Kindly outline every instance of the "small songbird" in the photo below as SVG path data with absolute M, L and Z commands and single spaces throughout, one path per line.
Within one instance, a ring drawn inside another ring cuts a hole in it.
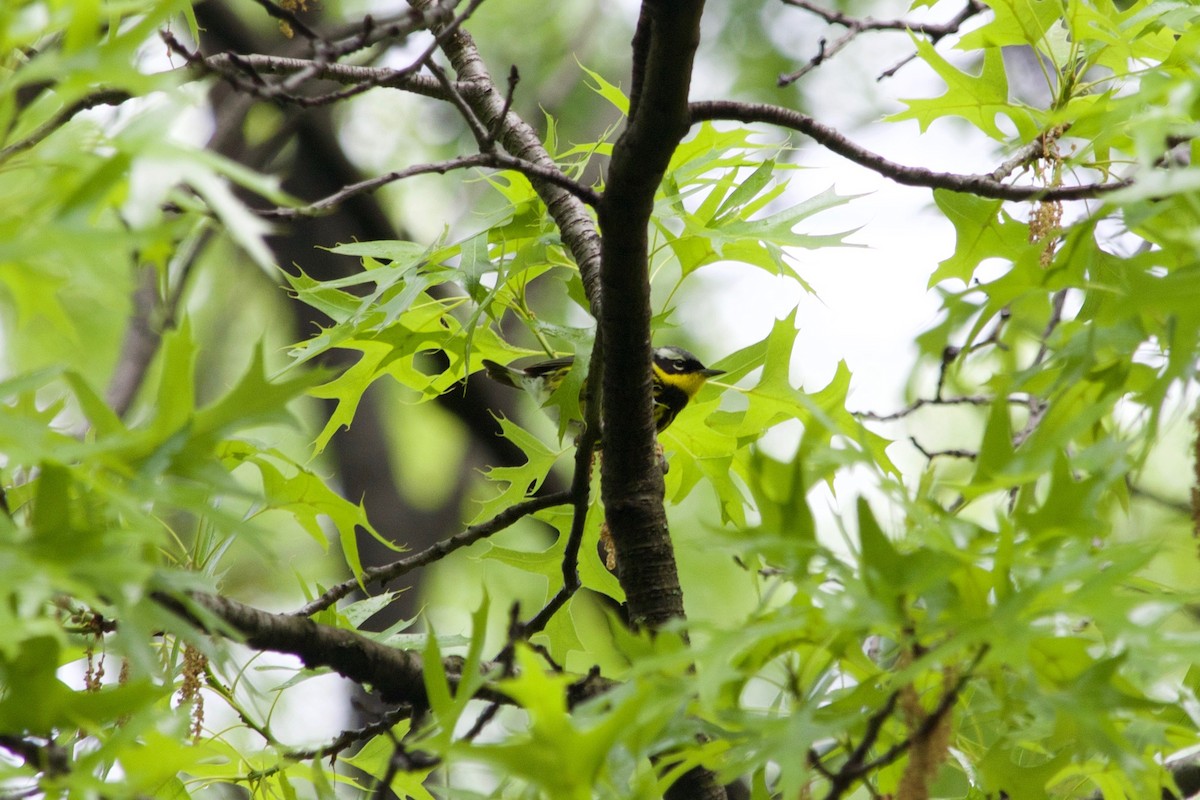
M 690 351 L 674 346 L 662 346 L 654 349 L 652 357 L 654 416 L 657 432 L 665 430 L 711 377 L 724 374 L 723 370 L 707 368 Z M 539 362 L 523 368 L 506 366 L 486 359 L 482 362 L 489 377 L 503 384 L 525 390 L 542 406 L 567 375 L 574 360 L 572 356 Z

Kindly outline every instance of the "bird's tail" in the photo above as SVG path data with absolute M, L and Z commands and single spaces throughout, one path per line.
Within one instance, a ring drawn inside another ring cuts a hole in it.
M 515 388 L 520 388 L 519 377 L 521 373 L 517 370 L 488 359 L 483 359 L 482 362 L 484 369 L 490 378 L 502 384 Z

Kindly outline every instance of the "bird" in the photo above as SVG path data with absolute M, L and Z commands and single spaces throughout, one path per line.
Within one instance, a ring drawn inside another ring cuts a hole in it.
M 657 433 L 662 433 L 697 394 L 710 377 L 724 374 L 723 370 L 708 368 L 693 354 L 681 347 L 668 345 L 655 348 L 652 353 L 653 413 Z M 544 360 L 525 367 L 508 366 L 486 359 L 482 362 L 489 377 L 504 385 L 525 390 L 542 406 L 565 378 L 574 361 L 573 356 Z

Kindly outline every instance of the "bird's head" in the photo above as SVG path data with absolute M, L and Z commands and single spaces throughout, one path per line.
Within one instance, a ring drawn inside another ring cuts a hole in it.
M 667 385 L 677 387 L 685 392 L 689 399 L 695 396 L 703 386 L 709 377 L 724 374 L 723 370 L 707 368 L 697 357 L 685 349 L 675 346 L 664 346 L 653 349 L 653 366 L 658 379 Z

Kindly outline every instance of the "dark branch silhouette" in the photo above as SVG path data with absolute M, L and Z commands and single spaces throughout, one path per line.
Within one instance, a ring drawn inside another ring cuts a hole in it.
M 725 101 L 694 102 L 690 105 L 693 122 L 722 120 L 766 123 L 803 133 L 827 149 L 902 185 L 941 189 L 989 198 L 1014 201 L 1094 199 L 1132 185 L 1134 181 L 1127 179 L 1109 182 L 1055 187 L 1009 185 L 990 174 L 966 175 L 935 171 L 893 162 L 853 142 L 834 128 L 823 124 L 807 115 L 781 107 L 766 104 Z
M 801 68 L 778 78 L 778 85 L 782 87 L 793 83 L 825 62 L 848 45 L 861 34 L 870 31 L 907 31 L 927 37 L 932 43 L 936 43 L 947 36 L 957 32 L 965 21 L 985 10 L 987 6 L 977 0 L 969 0 L 963 9 L 945 23 L 922 23 L 902 19 L 876 20 L 872 18 L 855 18 L 835 9 L 826 8 L 808 0 L 783 0 L 784 4 L 802 9 L 817 16 L 829 24 L 842 26 L 848 31 L 831 44 L 821 39 L 819 52 Z M 911 60 L 911 57 L 884 74 L 893 74 L 899 67 Z
M 387 583 L 411 571 L 428 565 L 444 558 L 457 550 L 471 545 L 505 529 L 521 519 L 543 509 L 571 502 L 572 492 L 559 492 L 532 498 L 507 508 L 488 521 L 471 527 L 416 554 L 399 559 L 389 564 L 369 568 L 364 570 L 360 580 L 352 578 L 333 586 L 293 613 L 295 617 L 306 617 L 328 608 L 360 587 Z

